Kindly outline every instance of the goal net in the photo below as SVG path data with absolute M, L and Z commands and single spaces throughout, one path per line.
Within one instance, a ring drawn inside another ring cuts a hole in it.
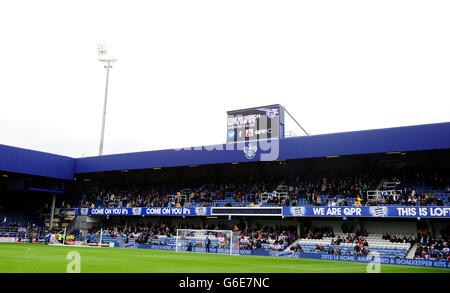
M 178 229 L 176 239 L 176 251 L 199 252 L 214 253 L 235 255 L 239 254 L 239 231 L 223 230 Z
M 57 230 L 53 230 L 50 237 L 48 244 L 55 245 L 64 245 L 66 241 L 66 228 L 62 228 L 64 229 Z

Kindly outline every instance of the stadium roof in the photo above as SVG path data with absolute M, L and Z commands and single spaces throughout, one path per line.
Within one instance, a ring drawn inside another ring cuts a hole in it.
M 0 145 L 0 171 L 4 171 L 64 179 L 73 179 L 74 174 L 120 170 L 146 169 L 198 165 L 275 160 L 298 159 L 331 156 L 336 156 L 393 152 L 419 151 L 441 149 L 450 149 L 450 122 L 441 123 L 380 129 L 317 135 L 294 137 L 271 141 L 271 150 L 261 143 L 257 143 L 257 149 L 246 153 L 234 144 L 225 144 L 192 148 L 151 151 L 119 154 L 80 158 L 73 158 L 3 145 Z

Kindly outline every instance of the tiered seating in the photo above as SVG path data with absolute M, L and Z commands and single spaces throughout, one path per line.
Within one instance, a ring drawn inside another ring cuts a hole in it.
M 6 224 L 11 224 L 15 222 L 17 226 L 24 227 L 26 227 L 27 223 L 30 222 L 34 223 L 39 226 L 44 226 L 44 223 L 35 215 L 31 213 L 26 214 L 19 211 L 12 212 L 8 210 L 6 210 L 0 207 L 0 227 L 3 222 L 3 221 L 6 216 Z
M 162 245 L 171 246 L 175 247 L 176 243 L 176 237 L 170 237 L 157 235 L 158 239 L 153 239 L 152 244 L 158 245 Z M 118 236 L 120 237 L 106 236 L 106 235 L 102 237 L 102 242 L 109 243 L 115 243 L 120 246 L 125 244 L 126 238 Z M 197 242 L 201 242 L 203 246 L 205 242 L 205 237 L 185 237 L 186 241 L 192 241 L 193 245 Z M 210 235 L 208 236 L 211 241 L 211 246 L 216 247 L 220 239 Z M 136 238 L 132 237 L 128 240 L 128 244 L 134 244 Z M 99 237 L 97 235 L 91 239 L 94 242 L 99 241 Z
M 236 201 L 235 202 L 234 197 L 228 197 L 222 200 L 214 200 L 211 204 L 211 206 L 223 207 L 227 205 L 226 204 L 230 203 L 232 207 L 241 206 L 250 206 L 251 202 L 247 201 Z M 204 204 L 200 201 L 191 201 L 189 206 L 192 207 L 198 207 L 203 205 Z
M 444 204 L 448 206 L 449 202 L 450 193 L 444 190 L 435 190 L 430 187 L 425 186 L 415 183 L 408 187 L 416 190 L 417 193 L 421 194 L 430 192 L 436 196 L 436 198 L 441 198 Z M 232 207 L 243 206 L 247 207 L 251 205 L 251 201 L 235 201 L 234 196 L 234 192 L 229 192 L 227 197 L 223 199 L 210 202 L 206 205 L 211 206 L 223 207 L 230 203 Z M 206 187 L 203 186 L 199 187 L 194 187 L 182 189 L 183 194 L 187 195 L 194 191 L 200 191 L 213 194 L 217 192 L 213 187 Z M 323 207 L 326 203 L 326 198 L 331 201 L 336 200 L 339 198 L 343 198 L 342 195 L 333 196 L 329 194 L 320 194 L 321 204 Z M 306 198 L 298 198 L 295 204 L 298 206 L 312 206 L 312 203 L 308 202 Z M 205 204 L 199 200 L 193 200 L 188 203 L 188 207 L 199 207 Z M 105 203 L 99 199 L 94 202 L 95 207 L 105 207 Z M 346 200 L 349 206 L 353 206 L 356 200 L 355 198 L 347 198 Z M 264 202 L 260 206 L 265 207 L 277 206 L 277 204 Z M 379 205 L 392 206 L 398 206 L 398 204 L 383 204 L 379 203 Z M 176 190 L 172 190 L 165 194 L 176 194 Z M 268 188 L 268 190 L 272 190 L 278 187 L 274 185 Z M 247 194 L 251 194 L 250 187 L 246 191 Z M 253 204 L 257 205 L 259 200 L 256 200 Z M 114 207 L 119 207 L 116 203 Z
M 271 250 L 273 244 L 274 244 L 276 240 L 271 238 L 270 238 L 266 240 L 266 243 L 262 243 L 261 245 L 262 249 L 267 250 Z M 285 249 L 287 247 L 287 243 L 285 241 L 284 243 L 280 245 L 280 251 Z M 248 240 L 250 238 L 246 236 L 242 239 L 244 239 L 244 242 Z
M 408 243 L 393 243 L 387 240 L 381 240 L 381 234 L 372 234 L 365 238 L 369 244 L 368 246 L 369 252 L 379 252 L 381 257 L 394 257 L 398 254 L 399 257 L 405 257 L 411 245 Z M 336 237 L 334 238 L 329 237 L 318 240 L 316 239 L 299 239 L 293 244 L 294 248 L 299 243 L 304 252 L 312 253 L 316 253 L 316 247 L 320 244 L 324 246 L 324 250 L 325 254 L 330 248 L 336 249 L 337 247 L 343 255 L 353 251 L 356 244 L 354 243 L 342 243 L 339 245 L 331 245 L 332 238 L 336 240 L 338 235 L 340 235 L 342 239 L 347 235 L 343 233 L 337 233 Z M 398 235 L 391 235 L 394 236 L 403 237 L 405 234 L 400 234 Z
M 445 206 L 449 206 L 449 202 L 450 194 L 446 192 L 441 190 L 437 190 L 425 189 L 430 191 L 423 191 L 424 193 L 429 192 L 433 193 L 436 197 L 437 198 L 441 198 Z M 325 204 L 327 198 L 331 201 L 335 199 L 337 200 L 339 197 L 339 195 L 336 196 L 320 195 L 322 206 L 325 205 Z M 297 206 L 311 206 L 313 205 L 306 200 L 307 199 L 301 198 L 296 202 Z M 354 204 L 356 200 L 355 198 L 347 198 L 348 205 L 350 206 L 354 205 Z M 380 203 L 377 205 L 382 206 L 398 206 L 398 204 L 384 204 Z M 422 191 L 416 190 L 418 193 L 422 193 Z M 419 202 L 415 205 L 419 206 Z
M 114 243 L 118 245 L 119 247 L 121 244 L 125 244 L 126 238 L 124 237 L 102 236 L 102 242 L 107 243 Z M 100 239 L 101 238 L 97 235 L 96 235 L 91 238 L 92 243 L 93 242 L 98 242 Z M 129 243 L 133 244 L 136 238 L 132 237 L 134 238 L 129 238 Z
M 159 236 L 159 234 L 157 239 L 153 239 L 152 244 L 160 245 L 171 246 L 175 247 L 176 243 L 176 237 Z M 102 242 L 107 243 L 114 243 L 118 246 L 122 246 L 125 245 L 126 238 L 118 236 L 119 237 L 108 236 L 110 235 L 104 235 L 102 238 Z M 194 246 L 197 242 L 201 242 L 204 247 L 205 237 L 185 237 L 186 241 L 191 241 Z M 275 239 L 268 238 L 266 243 L 262 243 L 262 248 L 266 250 L 270 250 L 275 241 Z M 217 247 L 217 246 L 221 238 L 217 238 L 211 235 L 207 237 L 209 237 L 211 241 L 211 247 Z M 91 238 L 92 242 L 96 242 L 99 241 L 99 237 L 100 236 L 96 235 Z M 128 242 L 129 245 L 132 245 L 137 238 L 131 237 Z M 287 243 L 283 243 L 280 250 L 284 250 L 287 246 Z M 244 237 L 244 240 L 248 240 L 248 237 Z
M 435 190 L 429 187 L 418 186 L 417 188 L 413 188 L 415 189 L 417 193 L 421 194 L 422 193 L 431 193 L 435 195 L 437 199 L 438 198 L 441 198 L 444 204 L 448 206 L 449 202 L 450 193 L 445 192 L 447 191 L 441 190 Z

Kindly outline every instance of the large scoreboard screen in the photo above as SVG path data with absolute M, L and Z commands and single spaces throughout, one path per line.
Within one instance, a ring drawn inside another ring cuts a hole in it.
M 280 105 L 271 105 L 269 106 L 265 106 L 239 110 L 231 111 L 227 111 L 227 143 L 238 142 L 242 142 L 254 140 L 277 138 L 284 138 L 284 108 Z

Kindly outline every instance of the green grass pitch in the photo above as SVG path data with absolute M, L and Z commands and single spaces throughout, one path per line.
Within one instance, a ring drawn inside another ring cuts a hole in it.
M 237 256 L 196 253 L 179 253 L 172 251 L 153 250 L 147 249 L 113 248 L 81 247 L 71 247 L 49 246 L 41 244 L 34 244 L 19 243 L 15 244 L 0 244 L 0 273 L 66 273 L 66 268 L 70 261 L 65 258 L 70 251 L 76 251 L 81 255 L 80 273 L 365 273 L 367 264 L 351 262 L 314 260 L 276 257 Z M 450 269 L 429 268 L 395 265 L 381 265 L 381 273 L 449 273 Z

